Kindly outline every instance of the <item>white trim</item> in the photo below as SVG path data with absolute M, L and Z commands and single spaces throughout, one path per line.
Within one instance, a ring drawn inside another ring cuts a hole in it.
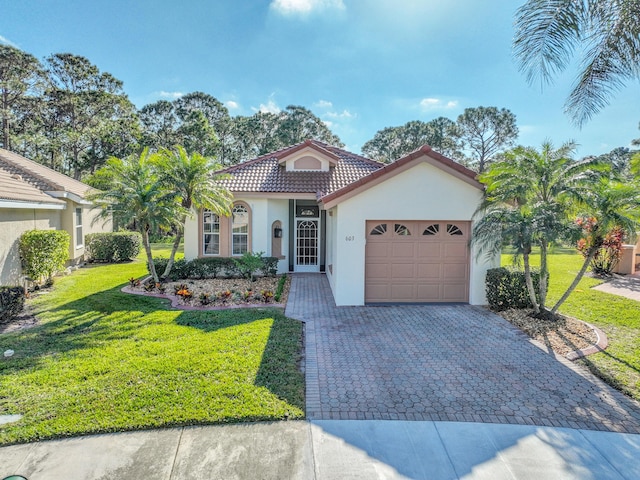
M 269 199 L 288 199 L 313 200 L 317 201 L 317 196 L 315 193 L 279 192 L 248 192 L 231 190 L 235 198 L 246 198 Z
M 0 208 L 13 209 L 32 209 L 55 210 L 62 210 L 66 209 L 66 205 L 60 204 L 47 203 L 27 202 L 16 201 L 6 200 L 0 200 Z
M 322 225 L 321 216 L 315 217 L 301 217 L 295 216 L 297 209 L 297 202 L 294 201 L 294 247 L 293 252 L 294 258 L 293 260 L 294 272 L 315 273 L 320 273 L 322 237 Z M 317 221 L 316 254 L 316 264 L 312 265 L 300 265 L 297 263 L 298 259 L 298 221 Z
M 45 191 L 45 193 L 55 198 L 63 198 L 68 199 L 76 203 L 83 205 L 93 205 L 93 203 L 77 195 L 70 192 L 62 191 L 64 192 L 56 191 Z

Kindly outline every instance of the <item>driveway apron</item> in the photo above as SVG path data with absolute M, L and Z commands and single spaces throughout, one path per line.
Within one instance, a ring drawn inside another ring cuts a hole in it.
M 586 370 L 561 357 L 546 352 L 517 328 L 484 308 L 466 305 L 427 305 L 336 307 L 325 274 L 294 274 L 285 315 L 305 322 L 305 345 L 306 405 L 308 418 L 320 420 L 343 419 L 455 421 L 549 426 L 636 433 L 640 433 L 640 405 L 604 383 Z

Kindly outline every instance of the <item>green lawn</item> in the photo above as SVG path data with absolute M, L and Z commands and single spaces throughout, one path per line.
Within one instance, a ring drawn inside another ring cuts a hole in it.
M 169 309 L 166 301 L 120 293 L 129 277 L 143 277 L 147 271 L 143 260 L 130 263 L 87 267 L 56 281 L 53 291 L 35 298 L 32 303 L 42 323 L 35 328 L 0 336 L 0 350 L 13 349 L 16 355 L 0 362 L 0 414 L 24 414 L 19 422 L 0 426 L 0 444 L 98 432 L 105 432 L 176 425 L 299 418 L 304 417 L 304 379 L 297 366 L 300 354 L 302 328 L 299 322 L 287 318 L 277 309 L 239 309 L 222 312 L 188 312 Z
M 577 318 L 597 326 L 607 334 L 609 345 L 605 352 L 595 354 L 578 361 L 586 365 L 597 375 L 631 396 L 640 400 L 640 302 L 591 289 L 602 281 L 585 276 L 576 289 L 560 309 L 561 313 Z M 560 297 L 574 278 L 582 263 L 583 257 L 575 253 L 566 253 L 572 250 L 557 250 L 549 259 L 550 282 L 548 303 L 552 306 Z M 502 264 L 511 264 L 511 256 L 503 255 Z M 539 264 L 539 256 L 532 259 L 535 264 Z

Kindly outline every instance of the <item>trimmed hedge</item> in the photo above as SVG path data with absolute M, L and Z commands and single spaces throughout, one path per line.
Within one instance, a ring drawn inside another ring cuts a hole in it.
M 511 308 L 523 309 L 532 307 L 526 284 L 524 271 L 518 269 L 503 267 L 498 268 L 488 269 L 486 277 L 486 293 L 489 306 L 492 310 L 499 311 Z M 538 296 L 540 277 L 540 271 L 532 269 L 531 274 L 536 296 Z
M 0 286 L 0 323 L 5 323 L 10 321 L 20 313 L 24 307 L 25 297 L 25 292 L 23 287 L 17 286 Z
M 220 257 L 209 257 L 205 258 L 199 258 L 188 261 L 182 259 L 176 260 L 167 280 L 175 281 L 183 279 L 231 278 L 241 277 L 242 273 L 238 267 L 234 258 Z M 274 276 L 277 271 L 278 257 L 262 257 L 263 265 L 260 269 L 261 273 L 266 276 Z M 160 257 L 154 259 L 154 264 L 159 275 L 162 275 L 168 262 L 167 258 Z
M 114 262 L 132 260 L 139 254 L 141 246 L 142 240 L 140 233 L 134 232 L 109 232 L 105 233 L 93 233 L 86 236 L 85 240 L 86 244 L 85 259 L 91 262 Z
M 20 238 L 20 254 L 23 261 L 23 272 L 34 281 L 38 283 L 43 279 L 50 281 L 55 273 L 64 269 L 66 262 L 69 257 L 70 236 L 67 231 L 53 230 L 32 230 L 24 233 Z

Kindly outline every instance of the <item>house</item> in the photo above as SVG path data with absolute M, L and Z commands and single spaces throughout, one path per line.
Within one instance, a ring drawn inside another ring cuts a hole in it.
M 248 251 L 261 252 L 279 258 L 279 272 L 317 272 L 326 274 L 337 305 L 358 305 L 380 303 L 450 302 L 486 304 L 484 281 L 487 269 L 497 265 L 497 259 L 477 258 L 470 247 L 472 217 L 482 197 L 483 187 L 475 178 L 475 173 L 426 146 L 388 165 L 382 164 L 318 141 L 309 141 L 224 169 L 229 178 L 223 181 L 235 196 L 233 214 L 227 218 L 202 210 L 187 222 L 185 233 L 185 257 L 236 256 Z
M 22 284 L 23 281 L 19 253 L 19 237 L 26 231 L 36 229 L 47 229 L 66 230 L 70 235 L 69 264 L 76 264 L 82 261 L 84 253 L 84 238 L 89 233 L 113 230 L 110 222 L 94 221 L 98 211 L 92 210 L 92 203 L 86 199 L 91 187 L 38 163 L 6 150 L 0 148 L 0 285 Z

